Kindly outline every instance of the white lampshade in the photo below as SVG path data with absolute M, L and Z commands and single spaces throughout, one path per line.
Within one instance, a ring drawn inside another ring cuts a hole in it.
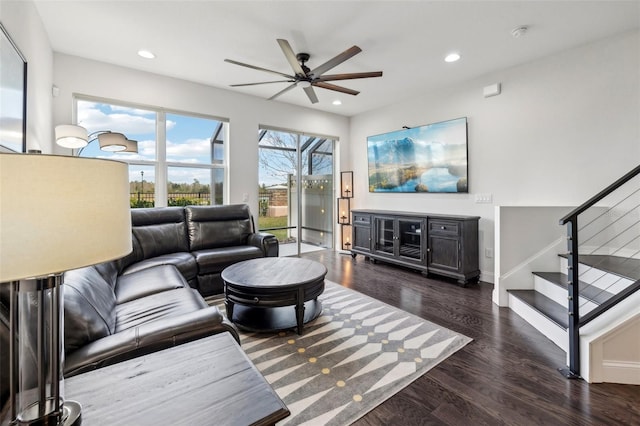
M 127 148 L 127 139 L 122 133 L 110 132 L 98 134 L 98 138 L 101 150 L 114 152 L 121 151 L 125 151 Z
M 128 254 L 132 249 L 128 170 L 127 164 L 115 161 L 98 159 L 48 155 L 0 154 L 0 283 L 57 273 L 118 258 Z
M 138 142 L 134 140 L 126 139 L 125 142 L 126 146 L 127 146 L 125 150 L 121 151 L 124 152 L 133 153 L 137 153 L 138 151 Z
M 88 135 L 87 130 L 83 127 L 75 125 L 57 125 L 55 131 L 56 143 L 62 147 L 75 149 L 85 147 L 88 143 Z

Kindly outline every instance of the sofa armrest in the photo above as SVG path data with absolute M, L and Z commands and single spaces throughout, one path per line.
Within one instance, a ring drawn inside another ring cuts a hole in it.
M 107 336 L 92 342 L 65 356 L 64 376 L 68 377 L 171 347 L 207 336 L 226 331 L 230 332 L 236 341 L 240 342 L 237 330 L 219 311 L 216 307 L 210 307 L 171 318 L 166 318 L 144 324 L 140 326 Z
M 248 238 L 248 244 L 259 248 L 262 250 L 265 257 L 278 257 L 279 251 L 279 246 L 277 238 L 272 234 L 264 232 L 259 232 L 250 234 Z

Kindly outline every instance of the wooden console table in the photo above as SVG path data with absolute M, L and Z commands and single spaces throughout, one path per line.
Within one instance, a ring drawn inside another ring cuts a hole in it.
M 139 426 L 192 425 L 272 425 L 291 414 L 287 408 L 229 333 L 222 333 L 65 379 L 65 398 L 79 402 L 82 406 L 82 423 L 86 425 L 134 425 Z
M 478 216 L 436 215 L 432 214 L 379 210 L 359 210 L 352 210 L 353 240 L 351 251 L 353 257 L 360 254 L 370 258 L 374 262 L 379 260 L 404 266 L 420 271 L 424 274 L 437 274 L 457 279 L 460 284 L 465 285 L 470 281 L 478 280 L 480 275 L 479 262 Z

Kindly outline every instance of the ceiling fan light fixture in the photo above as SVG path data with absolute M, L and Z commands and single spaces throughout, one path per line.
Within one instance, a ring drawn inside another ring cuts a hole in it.
M 338 99 L 336 100 L 335 100 L 331 103 L 336 106 L 342 105 L 342 101 Z
M 276 39 L 293 72 L 292 75 L 228 59 L 224 61 L 252 69 L 276 74 L 287 79 L 278 81 L 265 81 L 256 83 L 238 84 L 232 84 L 231 87 L 248 86 L 275 83 L 292 83 L 268 99 L 272 100 L 297 87 L 303 88 L 306 95 L 313 105 L 319 102 L 313 88 L 320 88 L 357 96 L 358 91 L 347 88 L 331 83 L 335 81 L 379 77 L 383 75 L 382 71 L 323 75 L 324 73 L 337 66 L 362 51 L 359 47 L 355 45 L 322 64 L 312 69 L 305 65 L 306 61 L 310 58 L 310 54 L 302 52 L 295 54 L 288 41 L 284 39 Z

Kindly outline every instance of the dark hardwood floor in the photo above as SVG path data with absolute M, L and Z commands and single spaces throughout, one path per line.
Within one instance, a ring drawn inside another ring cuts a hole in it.
M 582 380 L 566 380 L 556 369 L 566 365 L 566 354 L 549 340 L 509 309 L 497 307 L 491 300 L 493 285 L 488 283 L 471 284 L 465 289 L 450 281 L 433 277 L 426 278 L 417 272 L 382 263 L 372 264 L 361 255 L 354 259 L 349 255 L 327 250 L 304 254 L 300 257 L 321 261 L 328 269 L 327 279 L 353 289 L 470 337 L 473 341 L 359 420 L 356 425 L 629 425 L 640 425 L 640 386 L 609 384 L 589 384 Z

